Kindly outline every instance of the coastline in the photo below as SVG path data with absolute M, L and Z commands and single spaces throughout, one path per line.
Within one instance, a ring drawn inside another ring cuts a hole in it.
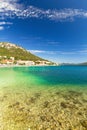
M 59 64 L 57 65 L 0 65 L 0 68 L 4 68 L 17 67 L 42 67 L 51 66 L 49 67 L 53 66 L 51 67 L 56 66 L 84 66 L 82 67 L 86 66 L 87 66 L 87 65 L 65 65 Z
M 38 67 L 41 66 L 39 67 L 43 66 L 42 67 L 46 66 L 44 67 L 49 66 L 60 66 L 58 65 L 0 65 L 0 68 L 5 68 L 6 67 L 10 68 L 11 67 Z

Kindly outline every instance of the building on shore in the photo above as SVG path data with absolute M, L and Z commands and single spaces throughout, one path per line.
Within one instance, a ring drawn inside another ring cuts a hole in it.
M 34 61 L 30 61 L 18 60 L 17 63 L 19 65 L 24 65 L 28 66 L 35 65 L 35 62 Z

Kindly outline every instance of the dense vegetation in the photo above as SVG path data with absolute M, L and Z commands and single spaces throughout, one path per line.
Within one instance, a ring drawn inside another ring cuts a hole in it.
M 18 59 L 25 60 L 32 60 L 33 61 L 42 60 L 44 59 L 40 58 L 39 57 L 32 54 L 24 49 L 19 47 L 17 48 L 13 47 L 9 49 L 5 47 L 0 47 L 0 56 L 7 56 L 9 58 L 10 57 L 14 57 L 16 61 L 17 60 L 20 60 Z M 6 44 L 6 43 L 5 42 L 5 44 Z

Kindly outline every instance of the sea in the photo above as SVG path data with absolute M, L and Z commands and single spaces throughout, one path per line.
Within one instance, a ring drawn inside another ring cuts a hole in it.
M 0 130 L 87 130 L 87 66 L 33 66 L 29 67 L 6 67 L 0 68 Z

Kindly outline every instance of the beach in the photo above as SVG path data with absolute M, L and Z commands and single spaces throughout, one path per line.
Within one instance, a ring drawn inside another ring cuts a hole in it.
M 0 102 L 0 109 L 1 113 L 0 118 L 0 129 L 3 130 L 87 130 L 87 84 L 86 78 L 83 77 L 87 74 L 86 72 L 87 68 L 74 68 L 70 67 L 66 68 L 56 67 L 51 68 L 49 67 L 33 67 L 29 68 L 22 67 L 24 68 L 1 68 L 0 71 Z M 80 75 L 84 70 L 85 72 L 84 74 L 79 76 L 79 72 L 76 70 L 80 70 Z M 76 77 L 70 77 L 71 74 L 78 76 Z M 70 76 L 68 77 L 64 76 L 66 75 Z M 77 74 L 75 73 L 78 72 Z

